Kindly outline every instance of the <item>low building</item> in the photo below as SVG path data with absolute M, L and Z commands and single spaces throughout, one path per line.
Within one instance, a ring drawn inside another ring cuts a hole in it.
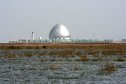
M 126 43 L 126 39 L 122 39 L 121 42 Z

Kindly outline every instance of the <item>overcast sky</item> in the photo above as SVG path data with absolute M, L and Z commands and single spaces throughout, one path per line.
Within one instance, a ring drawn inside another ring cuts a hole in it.
M 63 23 L 69 30 L 73 39 L 117 39 L 126 38 L 126 0 L 0 0 L 0 42 L 8 42 L 9 40 L 26 39 L 30 39 L 31 37 L 31 32 L 34 28 L 35 34 L 35 38 L 39 38 L 39 36 L 43 37 L 43 39 L 48 39 L 48 36 L 51 29 L 55 24 L 59 23 Z

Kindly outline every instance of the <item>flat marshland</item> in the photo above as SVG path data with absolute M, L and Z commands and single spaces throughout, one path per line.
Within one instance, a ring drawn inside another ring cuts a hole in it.
M 107 84 L 105 83 L 112 84 L 110 83 L 117 84 L 124 84 L 126 83 L 125 78 L 126 80 L 126 44 L 124 43 L 90 43 L 80 44 L 60 43 L 46 43 L 48 44 L 26 43 L 27 44 L 19 43 L 12 44 L 6 43 L 1 43 L 0 46 L 0 67 L 1 65 L 0 74 L 0 83 L 11 83 L 13 84 L 18 83 L 22 83 L 53 84 L 91 84 L 89 83 L 98 84 Z

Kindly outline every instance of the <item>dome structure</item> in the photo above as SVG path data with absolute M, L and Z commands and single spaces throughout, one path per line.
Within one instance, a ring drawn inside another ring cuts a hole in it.
M 51 30 L 49 34 L 49 39 L 70 39 L 71 36 L 70 33 L 66 27 L 62 24 L 56 24 Z

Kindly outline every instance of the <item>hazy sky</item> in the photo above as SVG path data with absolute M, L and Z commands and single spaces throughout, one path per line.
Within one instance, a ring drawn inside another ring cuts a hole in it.
M 35 34 L 35 38 L 39 38 L 39 36 L 41 36 L 45 39 L 46 37 L 48 40 L 48 36 L 51 29 L 55 24 L 59 23 L 63 23 L 69 30 L 73 39 L 77 39 L 75 38 L 82 39 L 117 39 L 126 38 L 126 0 L 0 0 L 0 42 L 8 42 L 9 40 L 26 39 L 30 39 L 31 37 L 31 32 L 34 28 Z

